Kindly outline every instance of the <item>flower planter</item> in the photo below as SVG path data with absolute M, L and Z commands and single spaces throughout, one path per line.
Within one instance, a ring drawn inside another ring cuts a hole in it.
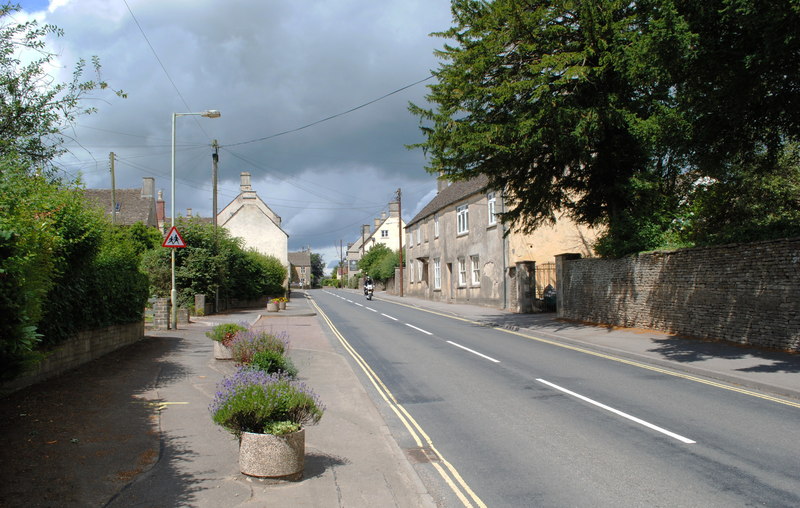
M 267 312 L 278 312 L 279 308 L 278 304 L 274 302 L 269 302 L 266 307 Z
M 285 310 L 287 302 L 279 302 L 278 305 L 280 310 Z
M 232 359 L 232 347 L 226 346 L 221 342 L 214 340 L 214 358 L 218 360 L 228 360 Z
M 264 478 L 275 478 L 291 481 L 295 481 L 302 478 L 304 466 L 304 428 L 294 433 L 282 435 L 262 434 L 245 432 L 241 433 L 239 456 L 240 471 L 245 475 Z

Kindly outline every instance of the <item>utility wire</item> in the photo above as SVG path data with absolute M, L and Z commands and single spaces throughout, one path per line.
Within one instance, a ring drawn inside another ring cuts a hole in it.
M 277 137 L 302 130 L 353 112 L 400 92 L 431 79 L 435 76 L 431 75 L 430 76 L 395 90 L 375 99 L 350 109 L 313 122 L 300 127 L 273 134 L 268 136 L 251 140 L 225 145 L 221 145 L 221 147 L 231 147 L 268 140 Z

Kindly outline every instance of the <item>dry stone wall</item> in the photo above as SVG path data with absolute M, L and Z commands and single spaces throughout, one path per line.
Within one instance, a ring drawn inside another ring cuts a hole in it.
M 616 260 L 600 259 L 570 259 L 571 255 L 559 255 L 558 304 L 559 316 L 567 319 L 629 327 L 648 328 L 681 335 L 722 340 L 794 351 L 800 350 L 800 238 L 643 254 Z

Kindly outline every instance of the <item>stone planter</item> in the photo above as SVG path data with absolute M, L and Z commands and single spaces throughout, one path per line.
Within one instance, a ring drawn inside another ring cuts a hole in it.
M 279 309 L 281 310 L 285 310 L 287 302 L 278 302 Z
M 304 466 L 304 428 L 294 433 L 278 436 L 270 434 L 263 434 L 243 432 L 240 440 L 239 461 L 240 471 L 245 475 L 264 478 L 274 478 L 292 481 L 296 481 L 302 478 Z
M 229 360 L 233 358 L 233 354 L 232 347 L 228 346 L 225 346 L 222 342 L 214 340 L 214 358 L 218 360 Z
M 274 302 L 268 302 L 266 308 L 267 312 L 278 312 L 279 308 L 278 303 Z

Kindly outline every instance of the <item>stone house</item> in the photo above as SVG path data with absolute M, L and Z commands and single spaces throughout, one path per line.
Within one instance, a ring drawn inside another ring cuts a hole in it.
M 288 258 L 291 269 L 290 274 L 290 283 L 292 286 L 304 288 L 311 286 L 311 252 L 306 250 L 302 251 L 296 252 L 288 252 Z
M 230 231 L 231 236 L 242 238 L 244 242 L 245 248 L 251 248 L 263 254 L 275 257 L 289 270 L 288 246 L 288 235 L 281 227 L 281 218 L 271 210 L 252 188 L 251 183 L 251 176 L 249 172 L 242 172 L 240 176 L 240 194 L 217 214 L 217 225 Z
M 538 265 L 553 266 L 551 286 L 555 286 L 554 271 L 555 255 L 565 252 L 580 252 L 588 255 L 596 233 L 565 218 L 558 221 L 555 226 L 538 228 L 532 235 L 511 231 L 497 219 L 496 213 L 502 213 L 504 205 L 501 192 L 487 189 L 488 179 L 482 176 L 470 180 L 448 183 L 441 178 L 438 182 L 438 193 L 406 226 L 404 285 L 406 295 L 438 301 L 475 304 L 521 312 L 531 312 L 541 294 L 537 294 L 536 274 Z M 544 283 L 539 283 L 539 293 L 543 289 Z
M 124 189 L 84 189 L 83 193 L 86 198 L 104 211 L 109 220 L 118 225 L 129 226 L 139 222 L 152 227 L 159 227 L 157 208 L 157 202 L 155 198 L 155 179 L 151 177 L 143 177 L 142 188 Z
M 353 243 L 348 243 L 346 257 L 346 267 L 349 274 L 358 273 L 358 262 L 364 254 L 377 244 L 383 244 L 393 251 L 397 251 L 400 247 L 400 236 L 405 227 L 405 223 L 400 216 L 400 202 L 390 202 L 388 217 L 384 210 L 379 218 L 375 218 L 373 225 L 366 224 L 362 226 L 360 235 Z

